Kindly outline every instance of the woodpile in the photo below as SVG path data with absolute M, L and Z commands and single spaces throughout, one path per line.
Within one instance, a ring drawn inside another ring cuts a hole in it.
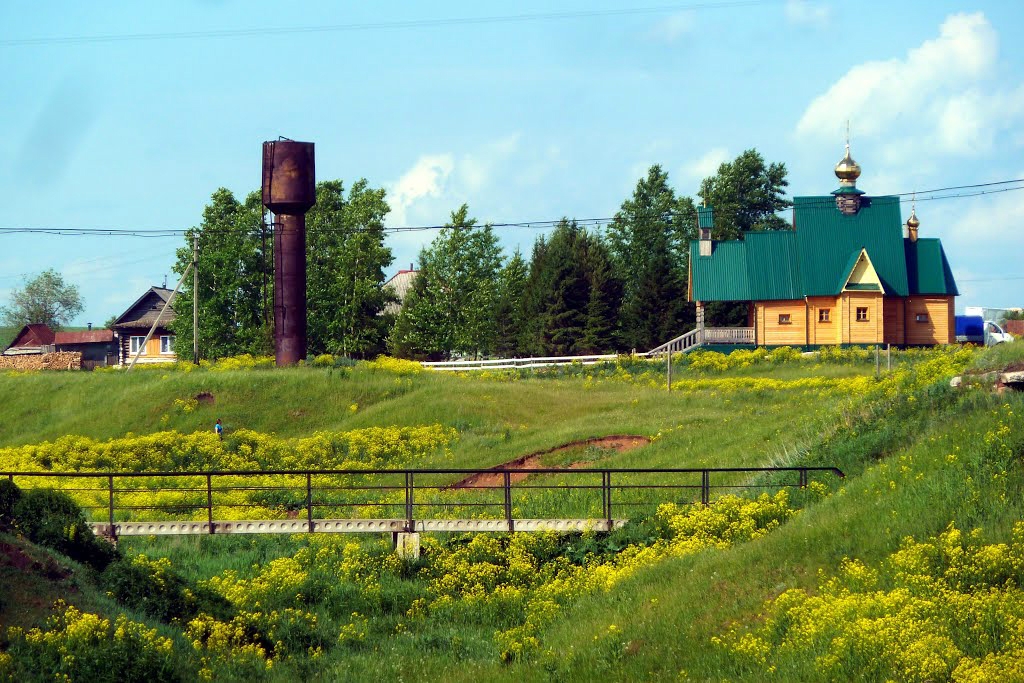
M 81 352 L 57 352 L 37 355 L 0 356 L 0 369 L 27 370 L 81 370 Z

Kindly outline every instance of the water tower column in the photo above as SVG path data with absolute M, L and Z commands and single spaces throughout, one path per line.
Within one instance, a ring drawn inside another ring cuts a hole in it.
M 281 140 L 263 143 L 263 169 L 262 202 L 275 216 L 274 237 L 274 333 L 276 366 L 294 365 L 306 357 L 307 310 L 306 305 L 306 259 L 305 214 L 315 203 L 314 143 Z

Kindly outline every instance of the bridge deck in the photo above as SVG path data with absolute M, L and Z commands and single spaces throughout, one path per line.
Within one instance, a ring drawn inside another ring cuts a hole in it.
M 411 531 L 422 532 L 530 532 L 550 530 L 557 531 L 607 531 L 624 526 L 627 519 L 459 519 L 415 520 L 411 529 L 406 519 L 288 519 L 284 520 L 230 520 L 209 522 L 197 521 L 146 521 L 114 522 L 112 535 L 110 523 L 90 523 L 96 534 L 108 537 L 221 534 L 378 533 Z

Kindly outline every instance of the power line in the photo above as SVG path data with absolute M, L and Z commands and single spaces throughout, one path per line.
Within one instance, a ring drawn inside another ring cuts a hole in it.
M 1024 178 L 947 187 L 929 190 L 883 195 L 877 197 L 897 197 L 900 204 L 951 199 L 961 199 L 1024 190 Z M 163 238 L 180 237 L 195 229 L 162 228 L 157 229 L 43 227 L 24 226 L 20 227 L 0 227 L 0 234 L 43 234 L 65 236 L 102 236 Z M 575 223 L 579 227 L 603 227 L 615 222 L 616 217 L 584 218 L 566 218 L 527 221 L 487 223 L 492 229 L 530 229 L 543 230 L 553 228 L 564 220 Z M 391 234 L 440 230 L 452 226 L 442 225 L 424 225 L 417 226 L 379 227 L 369 228 L 307 229 L 309 234 L 335 232 L 379 232 Z M 801 211 L 814 210 L 834 210 L 835 204 L 832 196 L 821 196 L 818 201 L 802 201 L 799 207 Z M 255 226 L 250 229 L 203 230 L 207 234 L 225 234 L 256 233 L 259 229 Z M 953 190 L 965 190 L 978 189 L 974 192 L 949 192 Z M 795 204 L 784 211 L 796 211 Z M 681 214 L 665 214 L 667 219 Z M 1018 184 L 1013 187 L 1000 187 L 1013 184 Z
M 299 34 L 376 31 L 510 23 L 521 23 L 651 14 L 684 11 L 729 9 L 768 4 L 777 4 L 778 0 L 736 0 L 728 2 L 709 2 L 601 10 L 587 10 L 474 17 L 458 17 L 439 19 L 401 20 L 386 22 L 371 22 L 315 26 L 275 27 L 125 34 L 58 36 L 0 40 L 0 47 L 23 47 L 45 45 L 66 45 L 164 40 L 201 39 L 218 39 Z

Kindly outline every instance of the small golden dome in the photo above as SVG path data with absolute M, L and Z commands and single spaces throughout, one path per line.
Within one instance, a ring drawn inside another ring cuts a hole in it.
M 916 216 L 916 209 L 912 208 L 912 212 L 907 221 L 907 226 L 912 229 L 916 229 L 919 227 L 920 223 L 919 219 Z
M 849 143 L 846 146 L 846 153 L 844 157 L 835 167 L 835 175 L 842 181 L 854 184 L 861 174 L 861 167 L 851 157 Z

